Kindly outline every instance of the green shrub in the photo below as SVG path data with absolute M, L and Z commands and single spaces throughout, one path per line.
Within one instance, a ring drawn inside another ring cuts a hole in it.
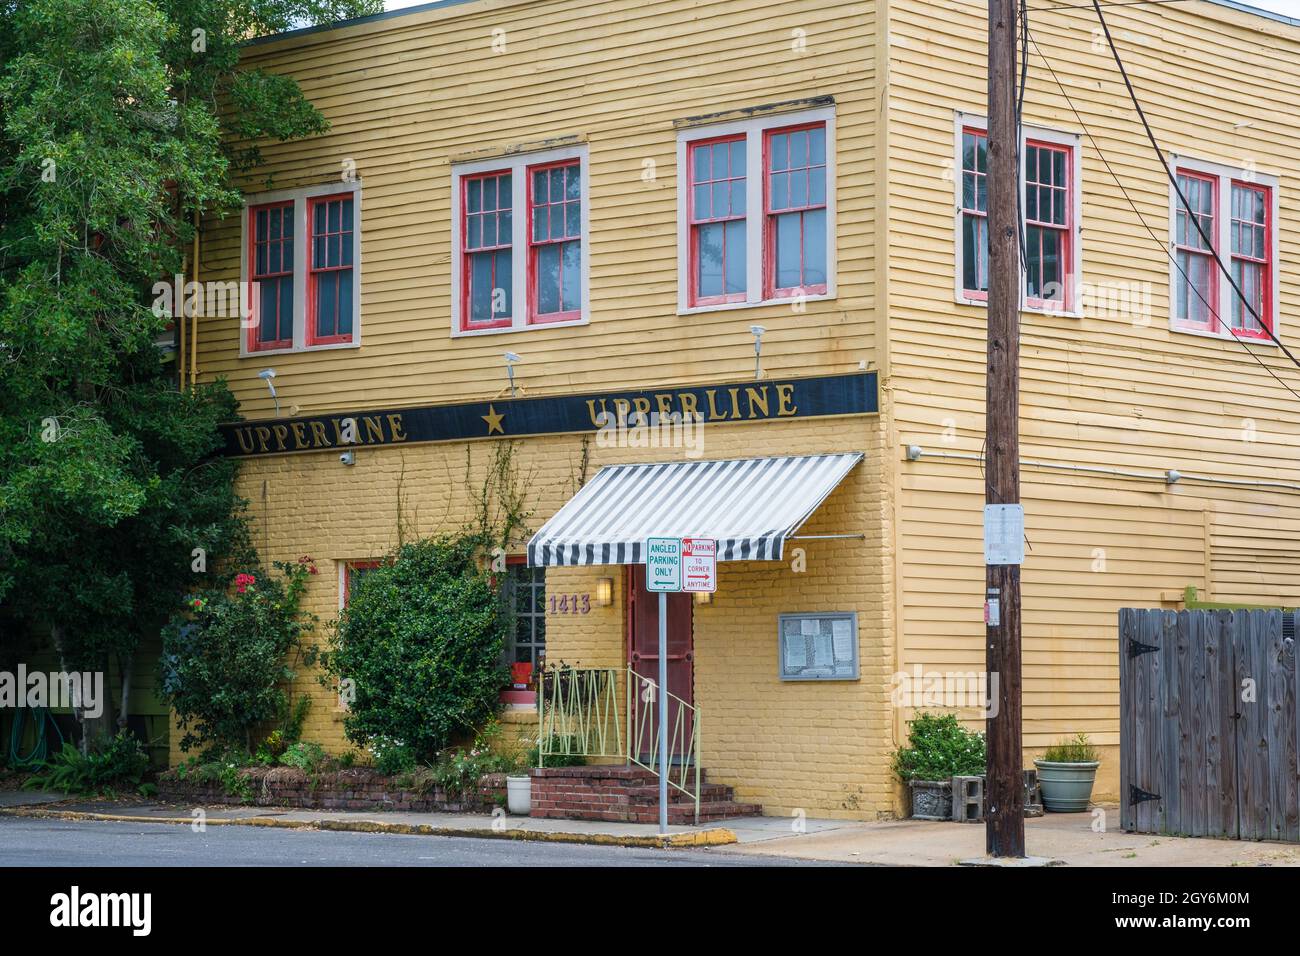
M 297 742 L 288 747 L 278 760 L 281 765 L 313 773 L 322 770 L 331 761 L 328 755 L 320 744 L 313 742 Z
M 348 681 L 354 695 L 343 725 L 350 740 L 364 746 L 379 736 L 399 741 L 422 763 L 432 762 L 453 740 L 474 730 L 495 713 L 506 675 L 501 656 L 508 619 L 492 581 L 476 560 L 478 537 L 463 534 L 405 544 L 389 562 L 368 572 L 358 583 L 334 628 L 330 648 L 322 657 L 328 680 Z
M 292 564 L 276 563 L 284 581 L 262 572 L 239 574 L 233 590 L 192 599 L 186 617 L 173 620 L 163 635 L 162 689 L 185 733 L 179 744 L 185 752 L 195 745 L 252 748 L 253 726 L 280 719 L 291 732 L 299 712 L 291 710 L 284 687 L 294 676 L 287 659 L 313 625 L 314 618 L 299 609 L 308 576 L 317 572 L 310 558 Z
M 893 766 L 895 772 L 902 781 L 918 780 L 943 781 L 955 775 L 981 775 L 986 769 L 985 735 L 965 730 L 953 714 L 939 715 L 922 712 L 909 722 L 909 746 L 896 751 Z
M 1047 749 L 1042 759 L 1047 762 L 1075 763 L 1094 762 L 1099 761 L 1099 755 L 1086 734 L 1080 733 L 1076 737 L 1063 740 Z
M 253 763 L 249 755 L 236 748 L 223 748 L 219 747 L 181 762 L 175 769 L 176 780 L 204 784 L 217 784 L 227 794 L 245 801 L 251 800 L 253 795 L 252 785 L 241 771 Z
M 408 772 L 414 769 L 418 762 L 412 749 L 400 741 L 383 735 L 378 735 L 370 739 L 368 748 L 374 768 L 383 775 L 392 776 Z
M 577 745 L 577 736 L 555 734 L 550 734 L 545 761 L 547 768 L 573 767 L 586 765 L 586 758 L 583 754 L 575 752 Z M 526 761 L 529 767 L 541 767 L 541 748 L 536 742 L 527 750 Z
M 79 794 L 98 794 L 125 789 L 139 791 L 148 765 L 148 755 L 139 740 L 124 730 L 105 743 L 83 754 L 73 743 L 65 743 L 62 750 L 48 760 L 42 772 L 32 776 L 25 784 L 28 788 Z

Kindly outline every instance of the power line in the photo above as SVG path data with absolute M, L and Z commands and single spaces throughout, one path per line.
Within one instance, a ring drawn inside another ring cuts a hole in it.
M 1040 57 L 1090 143 L 1133 211 L 1139 222 L 1154 242 L 1169 259 L 1190 288 L 1207 308 L 1217 316 L 1217 308 L 1210 303 L 1191 280 L 1177 259 L 1169 250 L 1167 242 L 1159 238 L 1144 217 L 1120 178 L 1115 172 L 1100 145 L 1083 119 L 1049 60 L 1038 45 L 1031 33 L 1028 40 Z M 1278 376 L 1274 370 L 1241 339 L 1229 323 L 1227 327 L 1233 338 L 1279 385 L 1300 401 L 1300 395 Z
M 1157 156 L 1186 213 L 1186 217 L 1195 227 L 1218 267 L 1233 289 L 1242 305 L 1260 327 L 1298 368 L 1300 363 L 1262 319 L 1251 303 L 1246 298 L 1237 282 L 1223 262 L 1214 243 L 1193 211 L 1163 153 L 1138 99 L 1126 69 L 1112 38 L 1099 1 L 1092 1 L 1104 34 L 1136 111 Z M 1231 332 L 1230 321 L 1228 327 Z

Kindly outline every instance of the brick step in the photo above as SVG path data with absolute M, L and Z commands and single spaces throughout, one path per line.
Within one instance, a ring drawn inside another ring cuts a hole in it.
M 701 803 L 724 802 L 732 800 L 734 795 L 731 787 L 719 784 L 702 784 L 700 797 Z M 632 803 L 657 803 L 659 791 L 657 781 L 653 786 L 629 787 L 623 791 Z M 669 787 L 670 802 L 689 802 L 693 803 L 693 799 L 680 791 Z

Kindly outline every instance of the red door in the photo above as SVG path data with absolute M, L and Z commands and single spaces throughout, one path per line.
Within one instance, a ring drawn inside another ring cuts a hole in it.
M 658 644 L 659 594 L 645 589 L 645 565 L 630 565 L 628 569 L 628 658 L 633 670 L 639 675 L 657 683 L 659 663 Z M 667 597 L 668 618 L 667 635 L 668 692 L 689 704 L 693 704 L 693 600 L 689 593 L 669 593 Z M 658 705 L 651 706 L 641 699 L 637 707 L 650 709 L 649 719 L 636 721 L 632 729 L 632 743 L 643 760 L 648 759 L 653 741 L 658 732 Z M 679 758 L 689 742 L 692 729 L 690 710 L 682 714 L 682 728 L 677 724 L 680 705 L 670 696 L 668 719 L 671 758 Z

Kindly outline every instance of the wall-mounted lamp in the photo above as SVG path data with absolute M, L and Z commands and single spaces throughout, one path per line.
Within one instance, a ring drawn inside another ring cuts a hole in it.
M 921 446 L 912 444 L 914 445 L 908 445 L 906 451 L 906 458 L 910 461 L 917 461 L 923 456 L 923 450 Z
M 713 603 L 713 592 L 695 592 L 693 596 L 695 605 L 708 605 Z
M 755 367 L 755 379 L 761 379 L 762 375 L 761 368 L 761 358 L 762 336 L 766 330 L 762 325 L 751 325 L 748 330 L 754 335 Z
M 1172 485 L 1179 481 L 1182 476 L 1180 472 L 1173 469 L 1171 469 L 1166 472 L 1166 480 L 1167 484 Z
M 516 389 L 514 379 L 513 363 L 522 361 L 521 357 L 510 351 L 504 353 L 511 395 L 513 399 L 516 395 Z
M 277 418 L 280 414 L 280 408 L 276 391 L 273 381 L 276 376 L 276 372 L 274 368 L 268 368 L 258 372 L 258 377 L 266 382 L 275 404 Z
M 596 597 L 596 602 L 598 606 L 606 607 L 612 604 L 613 579 L 610 577 L 602 577 L 597 580 Z

